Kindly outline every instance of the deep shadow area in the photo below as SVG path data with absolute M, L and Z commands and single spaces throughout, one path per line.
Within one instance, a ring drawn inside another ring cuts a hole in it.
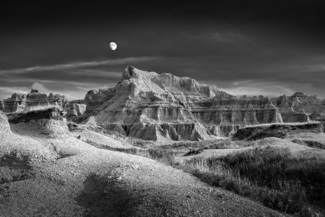
M 59 120 L 63 120 L 64 112 L 61 110 L 57 108 L 53 107 L 54 108 L 51 108 L 40 110 L 31 111 L 26 113 L 15 113 L 7 114 L 9 123 L 14 124 L 25 122 L 29 122 L 33 120 L 46 119 L 52 119 Z
M 96 174 L 90 174 L 83 183 L 84 187 L 82 191 L 75 199 L 79 205 L 86 209 L 84 215 L 88 217 L 115 216 L 132 216 L 132 207 L 135 206 L 138 201 L 133 199 L 128 193 L 128 189 L 123 187 L 118 184 L 117 180 L 111 179 L 105 179 L 104 176 L 100 176 Z
M 91 217 L 123 216 L 127 217 L 132 216 L 168 216 L 168 212 L 170 213 L 177 212 L 172 202 L 165 193 L 166 189 L 158 189 L 154 190 L 149 186 L 140 186 L 136 184 L 127 183 L 120 179 L 120 177 L 113 174 L 98 175 L 93 173 L 88 176 L 83 183 L 84 188 L 75 199 L 79 205 L 85 208 L 84 216 Z
M 315 140 L 307 139 L 295 139 L 291 141 L 294 143 L 298 143 L 296 144 L 304 145 L 309 147 L 321 149 L 325 149 L 325 144 L 321 142 Z
M 35 174 L 30 164 L 30 160 L 28 156 L 22 155 L 15 151 L 8 154 L 4 155 L 0 158 L 0 184 L 8 183 L 18 181 L 34 178 Z
M 106 195 L 104 191 L 104 189 L 105 185 L 98 180 L 98 176 L 94 174 L 90 174 L 85 180 L 83 183 L 84 188 L 83 189 L 83 190 L 75 199 L 79 205 L 85 208 L 86 208 L 85 215 L 86 216 L 105 216 Z

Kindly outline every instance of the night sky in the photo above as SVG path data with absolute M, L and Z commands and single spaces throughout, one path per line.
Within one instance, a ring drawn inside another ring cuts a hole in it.
M 23 4 L 16 1 L 0 5 L 0 98 L 5 98 L 14 93 L 25 93 L 34 88 L 47 93 L 51 92 L 64 94 L 70 98 L 83 98 L 88 90 L 114 86 L 121 78 L 121 74 L 126 66 L 132 65 L 145 71 L 167 72 L 175 75 L 191 77 L 201 82 L 214 85 L 234 95 L 264 95 L 269 96 L 290 95 L 295 92 L 300 91 L 310 95 L 318 95 L 320 99 L 325 97 L 325 8 L 321 1 L 311 0 L 222 0 L 210 5 L 200 1 L 178 3 L 174 1 L 136 1 L 131 2 L 119 0 L 114 3 L 100 4 L 93 0 L 88 3 L 70 3 L 55 1 L 46 1 L 42 4 L 32 4 L 30 0 Z M 108 43 L 112 41 L 116 42 L 118 46 L 116 51 L 111 51 Z

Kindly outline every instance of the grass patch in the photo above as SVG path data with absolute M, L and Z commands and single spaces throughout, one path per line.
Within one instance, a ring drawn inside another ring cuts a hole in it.
M 242 147 L 242 144 L 238 144 L 241 142 L 233 142 L 230 140 L 216 139 L 217 140 L 212 140 L 192 141 L 186 141 L 176 142 L 169 144 L 160 146 L 160 148 L 165 149 L 219 149 L 234 148 L 238 148 Z
M 175 157 L 177 154 L 177 152 L 172 150 L 167 149 L 153 148 L 149 148 L 151 149 L 147 149 L 148 154 L 147 158 L 148 157 L 152 159 L 157 160 L 163 163 L 170 165 L 174 165 L 175 163 Z
M 325 149 L 325 144 L 316 140 L 299 139 L 298 139 L 295 139 L 291 141 L 294 143 L 298 143 L 296 144 L 304 145 L 309 147 L 321 149 Z
M 295 214 L 299 216 L 321 216 L 325 214 L 324 210 L 325 202 L 325 159 L 296 157 L 292 155 L 289 149 L 267 147 L 269 148 L 258 148 L 249 150 L 239 153 L 218 158 L 210 158 L 206 159 L 200 158 L 195 158 L 185 162 L 181 167 L 184 170 L 191 173 L 210 185 L 223 188 L 238 194 L 260 202 L 267 207 L 290 214 Z

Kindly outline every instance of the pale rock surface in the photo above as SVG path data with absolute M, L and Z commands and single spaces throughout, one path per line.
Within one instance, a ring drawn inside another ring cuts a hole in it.
M 14 94 L 10 97 L 1 101 L 0 102 L 0 110 L 6 113 L 22 112 L 26 112 L 36 110 L 53 107 L 64 108 L 67 101 L 64 96 L 58 94 L 54 94 L 50 93 L 48 96 L 44 93 L 40 93 L 36 90 L 32 89 L 30 93 L 26 94 Z
M 0 112 L 0 135 L 9 134 L 11 134 L 9 123 L 6 115 L 1 111 Z
M 317 96 L 308 96 L 301 92 L 297 92 L 290 96 L 286 96 L 284 95 L 277 98 L 273 98 L 272 101 L 274 105 L 278 107 L 281 113 L 283 120 L 283 122 L 307 122 L 311 120 L 317 120 L 314 115 L 313 117 L 309 116 L 314 113 L 325 114 L 325 106 L 322 100 L 318 99 Z
M 110 130 L 115 130 L 125 135 L 150 140 L 198 140 L 207 138 L 210 136 L 228 136 L 233 133 L 241 126 L 254 124 L 271 123 L 282 123 L 281 115 L 278 110 L 267 97 L 236 97 L 218 89 L 217 87 L 199 83 L 193 79 L 186 77 L 178 77 L 168 73 L 159 74 L 155 72 L 148 72 L 137 69 L 134 67 L 127 67 L 120 82 L 113 88 L 105 90 L 93 91 L 89 91 L 85 98 L 87 109 L 82 119 L 85 119 L 84 123 L 96 124 Z

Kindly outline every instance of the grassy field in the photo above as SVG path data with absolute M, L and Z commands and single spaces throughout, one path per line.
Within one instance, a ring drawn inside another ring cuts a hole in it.
M 175 160 L 175 157 L 200 153 L 203 149 L 216 149 L 239 148 L 250 146 L 256 144 L 253 142 L 236 142 L 217 140 L 219 141 L 191 142 L 184 142 L 149 148 L 115 149 L 110 149 L 116 151 L 120 151 L 142 156 L 156 160 L 162 163 L 167 164 L 192 174 L 209 185 L 222 188 L 261 203 L 267 207 L 295 216 L 325 216 L 325 158 L 315 157 L 309 158 L 302 156 L 293 155 L 289 149 L 271 146 L 248 149 L 244 151 L 220 157 L 214 157 L 206 158 L 196 157 L 180 162 Z
M 203 181 L 213 186 L 220 187 L 259 202 L 268 207 L 277 210 L 290 214 L 294 214 L 298 216 L 324 216 L 325 198 L 325 158 L 311 158 L 297 157 L 292 155 L 289 149 L 268 147 L 269 148 L 258 148 L 247 150 L 244 152 L 217 158 L 210 158 L 206 159 L 200 158 L 195 158 L 185 162 L 180 168 L 194 175 Z

